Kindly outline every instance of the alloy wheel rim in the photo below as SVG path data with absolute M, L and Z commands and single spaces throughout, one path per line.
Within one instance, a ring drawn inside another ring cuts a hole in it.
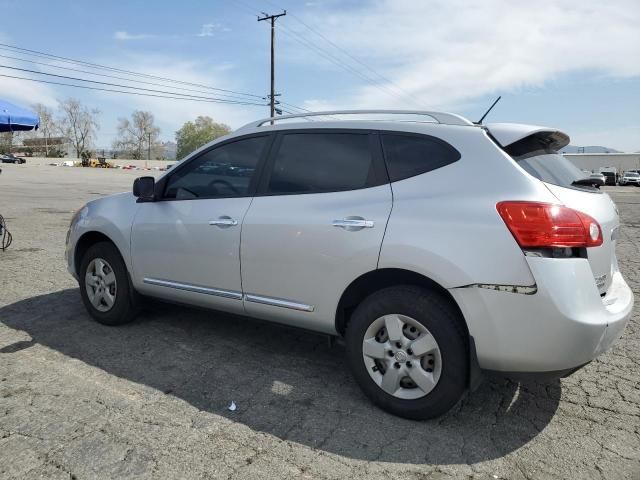
M 382 390 L 396 398 L 411 400 L 426 396 L 434 389 L 440 378 L 442 370 L 442 361 L 440 349 L 436 340 L 426 327 L 416 320 L 408 316 L 400 314 L 388 314 L 375 319 L 365 333 L 362 345 L 362 354 L 364 363 L 371 378 Z
M 117 284 L 115 274 L 110 264 L 105 260 L 101 258 L 95 258 L 88 265 L 85 277 L 85 288 L 89 301 L 95 309 L 101 312 L 108 312 L 114 306 L 117 293 Z

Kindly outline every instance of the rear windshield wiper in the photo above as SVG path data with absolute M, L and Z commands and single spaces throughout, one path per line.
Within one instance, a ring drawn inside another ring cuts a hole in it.
M 574 186 L 590 186 L 599 189 L 599 186 L 594 179 L 589 177 L 584 178 L 573 181 L 571 185 Z

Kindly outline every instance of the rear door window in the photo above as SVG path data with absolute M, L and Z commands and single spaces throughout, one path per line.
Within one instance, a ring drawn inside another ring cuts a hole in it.
M 373 186 L 375 182 L 375 170 L 367 133 L 287 133 L 282 135 L 280 144 L 274 160 L 266 191 L 270 194 L 296 194 L 352 190 Z
M 448 143 L 436 138 L 424 135 L 388 134 L 382 134 L 382 141 L 385 159 L 390 179 L 393 182 L 411 177 L 441 168 L 455 162 L 460 159 L 460 153 Z

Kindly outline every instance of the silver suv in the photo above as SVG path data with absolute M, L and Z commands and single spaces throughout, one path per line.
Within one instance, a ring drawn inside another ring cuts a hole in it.
M 142 296 L 252 316 L 345 338 L 347 361 L 359 385 L 371 400 L 389 412 L 411 418 L 430 418 L 447 412 L 478 379 L 480 370 L 567 375 L 605 351 L 621 334 L 632 312 L 633 294 L 618 271 L 615 249 L 620 223 L 613 201 L 558 152 L 570 139 L 557 129 L 517 124 L 477 125 L 457 115 L 438 112 L 342 111 L 257 121 L 196 151 L 158 179 L 137 178 L 132 192 L 91 201 L 73 216 L 65 250 L 69 271 L 79 281 L 82 299 L 89 313 L 102 324 L 119 325 L 134 319 Z

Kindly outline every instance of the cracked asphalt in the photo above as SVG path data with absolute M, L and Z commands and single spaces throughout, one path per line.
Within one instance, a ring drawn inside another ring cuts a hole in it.
M 495 479 L 640 479 L 640 308 L 636 306 L 632 320 L 614 348 L 571 377 L 546 383 L 513 381 L 493 375 L 448 414 L 434 421 L 418 422 L 396 418 L 377 409 L 366 400 L 347 371 L 343 346 L 329 344 L 326 337 L 244 318 L 156 303 L 133 324 L 112 329 L 92 322 L 82 306 L 77 285 L 65 270 L 63 255 L 66 230 L 72 212 L 91 198 L 128 189 L 138 172 L 26 165 L 3 165 L 0 177 L 0 210 L 14 236 L 14 244 L 0 255 L 0 479 L 54 478 L 67 479 L 108 478 L 304 478 L 439 479 L 452 478 Z M 618 249 L 620 268 L 637 296 L 640 292 L 640 187 L 614 187 L 608 189 L 620 209 L 623 224 Z M 226 409 L 234 400 L 237 411 Z

